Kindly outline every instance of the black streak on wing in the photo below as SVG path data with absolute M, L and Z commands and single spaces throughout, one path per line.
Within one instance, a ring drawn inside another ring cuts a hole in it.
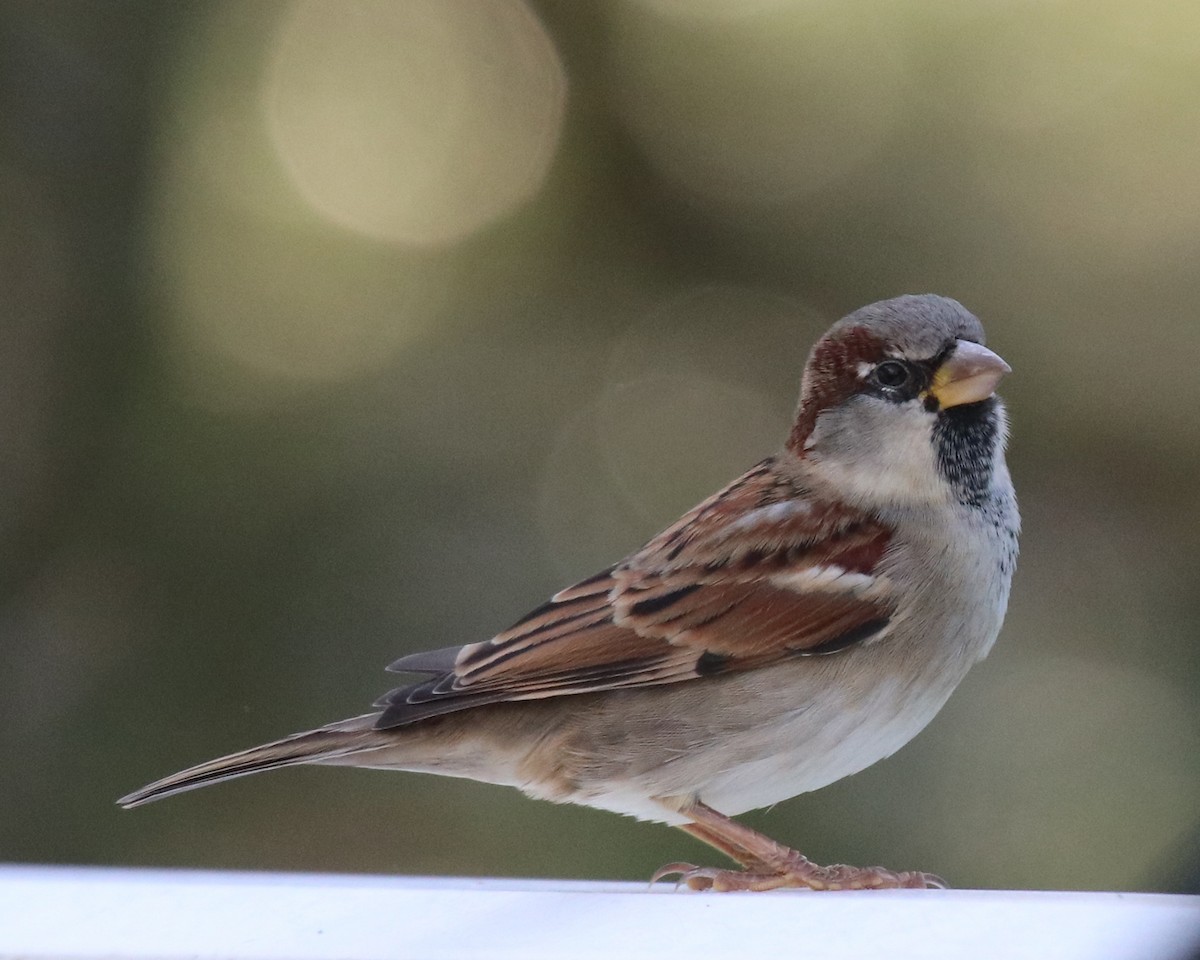
M 603 604 L 595 603 L 575 609 L 579 601 L 561 603 L 562 615 L 538 626 L 525 629 L 519 636 L 521 641 L 526 642 L 546 633 L 558 630 L 566 626 L 591 617 L 591 622 L 582 626 L 602 624 L 609 621 L 607 617 L 597 618 L 598 613 L 603 609 Z M 497 655 L 493 646 L 485 644 L 463 659 L 463 668 L 472 667 L 485 660 L 493 664 L 502 662 L 507 658 L 503 655 Z M 516 630 L 527 621 L 523 621 L 510 629 Z M 513 652 L 521 652 L 520 647 Z
M 630 606 L 630 613 L 635 616 L 646 616 L 658 613 L 668 608 L 680 600 L 700 589 L 701 584 L 689 584 L 660 595 L 636 602 Z
M 796 655 L 805 657 L 832 654 L 866 641 L 880 632 L 889 624 L 890 618 L 882 617 L 867 621 L 826 642 L 813 647 L 796 652 Z
M 706 651 L 698 659 L 695 665 L 695 669 L 698 676 L 711 676 L 722 672 L 731 658 L 727 655 Z

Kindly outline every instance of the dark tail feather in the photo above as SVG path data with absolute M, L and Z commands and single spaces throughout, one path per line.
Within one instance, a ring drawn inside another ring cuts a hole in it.
M 213 783 L 287 766 L 331 761 L 339 757 L 380 746 L 378 734 L 371 733 L 378 714 L 369 714 L 336 723 L 212 760 L 181 771 L 154 782 L 119 799 L 117 803 L 126 809 Z

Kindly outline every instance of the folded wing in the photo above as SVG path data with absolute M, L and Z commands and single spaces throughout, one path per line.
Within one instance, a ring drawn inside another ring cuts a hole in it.
M 888 545 L 887 529 L 868 516 L 812 499 L 779 474 L 772 460 L 767 460 L 703 503 L 623 562 L 561 592 L 505 631 L 487 641 L 404 657 L 388 669 L 429 675 L 423 680 L 392 691 L 376 704 L 385 708 L 376 725 L 387 728 L 483 704 L 688 681 L 756 668 L 790 658 L 833 653 L 885 633 L 894 609 L 889 582 L 877 570 Z

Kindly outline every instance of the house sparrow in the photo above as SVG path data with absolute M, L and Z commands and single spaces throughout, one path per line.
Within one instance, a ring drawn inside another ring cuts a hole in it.
M 1010 367 L 986 347 L 981 323 L 955 300 L 924 294 L 874 303 L 843 318 L 815 345 L 805 366 L 796 421 L 782 449 L 709 498 L 623 561 L 560 592 L 505 631 L 483 642 L 402 657 L 387 669 L 416 676 L 376 702 L 380 710 L 195 766 L 144 787 L 118 801 L 129 807 L 221 780 L 294 764 L 331 764 L 427 772 L 515 786 L 534 798 L 577 803 L 678 826 L 739 862 L 741 870 L 670 863 L 654 877 L 675 876 L 694 889 L 760 890 L 794 886 L 827 889 L 943 886 L 933 874 L 817 864 L 728 817 L 828 785 L 894 753 L 930 722 L 974 662 L 986 655 L 1001 628 L 1017 553 L 1018 511 L 1003 453 L 1007 429 L 1004 407 L 992 391 Z

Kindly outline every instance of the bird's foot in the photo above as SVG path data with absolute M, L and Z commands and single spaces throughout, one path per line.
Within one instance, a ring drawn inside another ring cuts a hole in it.
M 735 891 L 761 891 L 785 888 L 804 888 L 815 890 L 947 889 L 947 883 L 936 875 L 916 871 L 896 872 L 880 867 L 859 868 L 842 864 L 822 866 L 813 863 L 797 851 L 775 841 L 691 798 L 670 808 L 687 816 L 692 820 L 680 828 L 725 854 L 743 866 L 741 870 L 699 867 L 689 863 L 671 863 L 659 869 L 650 882 L 673 876 L 693 890 Z
M 651 882 L 675 876 L 677 885 L 684 884 L 691 890 L 722 892 L 731 891 L 762 891 L 786 888 L 805 888 L 815 890 L 943 889 L 948 886 L 944 880 L 933 874 L 914 871 L 896 872 L 880 867 L 859 868 L 846 865 L 819 866 L 792 850 L 787 862 L 778 869 L 755 869 L 741 870 L 700 867 L 687 863 L 678 862 L 665 865 L 653 875 Z

